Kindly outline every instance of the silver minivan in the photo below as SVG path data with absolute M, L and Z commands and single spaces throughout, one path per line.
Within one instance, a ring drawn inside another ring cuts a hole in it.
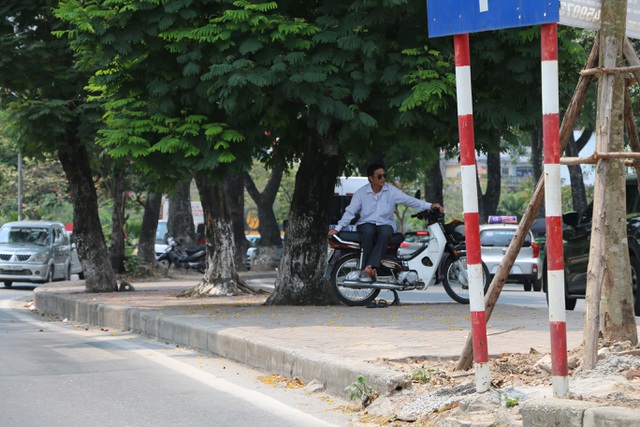
M 45 283 L 55 280 L 70 280 L 71 272 L 71 245 L 63 224 L 58 222 L 42 221 L 18 221 L 4 224 L 0 229 L 0 281 L 4 282 L 4 287 L 9 287 L 15 282 Z
M 540 256 L 540 248 L 539 244 L 535 242 L 533 234 L 530 230 L 526 236 L 518 255 L 508 276 L 507 283 L 515 282 L 524 284 L 524 291 L 540 291 L 542 288 L 542 260 Z M 508 247 L 518 228 L 518 224 L 501 224 L 496 224 L 480 225 L 481 258 L 483 262 L 487 265 L 491 278 L 495 275 L 503 259 Z

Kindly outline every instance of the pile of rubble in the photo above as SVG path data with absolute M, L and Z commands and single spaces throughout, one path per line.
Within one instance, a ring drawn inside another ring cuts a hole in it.
M 489 392 L 479 394 L 475 392 L 474 373 L 455 371 L 456 361 L 385 361 L 391 367 L 411 373 L 414 380 L 412 388 L 403 390 L 393 395 L 376 399 L 363 413 L 367 416 L 386 417 L 388 425 L 435 425 L 448 427 L 473 425 L 479 427 L 485 425 L 522 426 L 522 416 L 519 409 L 520 404 L 529 400 L 543 398 L 552 399 L 551 370 L 551 358 L 532 349 L 529 354 L 505 354 L 491 360 L 491 372 L 492 386 Z M 594 370 L 584 371 L 580 365 L 583 350 L 579 348 L 570 351 L 568 363 L 571 377 L 569 383 L 570 395 L 567 399 L 594 402 L 607 406 L 617 406 L 640 409 L 640 346 L 633 346 L 628 343 L 603 343 L 599 353 L 599 360 Z

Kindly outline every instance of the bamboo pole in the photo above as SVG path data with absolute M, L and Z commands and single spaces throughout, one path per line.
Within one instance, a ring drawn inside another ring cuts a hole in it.
M 634 73 L 640 71 L 640 65 L 633 65 L 635 66 L 619 67 L 598 67 L 584 70 L 580 71 L 580 76 L 595 75 L 599 75 L 621 73 Z
M 571 165 L 588 164 L 596 164 L 599 160 L 614 159 L 636 159 L 640 160 L 640 152 L 614 152 L 608 153 L 598 152 L 594 152 L 593 154 L 588 156 L 574 157 L 562 157 L 559 164 L 569 166 Z

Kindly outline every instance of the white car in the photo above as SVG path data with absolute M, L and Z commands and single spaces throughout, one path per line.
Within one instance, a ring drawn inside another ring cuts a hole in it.
M 83 268 L 78 256 L 76 242 L 73 233 L 69 231 L 65 231 L 71 243 L 71 274 L 77 274 L 80 280 L 84 280 L 84 275 Z
M 84 280 L 84 274 L 82 265 L 79 259 L 75 243 L 72 244 L 71 261 L 71 274 L 75 274 L 78 275 L 79 280 Z
M 247 251 L 246 258 L 246 267 L 249 271 L 255 252 L 260 241 L 260 234 L 249 234 L 245 236 L 250 243 L 250 246 Z M 276 256 L 276 263 L 279 263 L 282 255 L 283 246 L 277 249 Z
M 0 281 L 4 282 L 4 287 L 11 287 L 14 282 L 46 283 L 56 280 L 69 280 L 71 273 L 71 245 L 62 223 L 46 221 L 17 221 L 4 224 L 0 229 Z
M 253 258 L 253 255 L 257 247 L 258 241 L 259 243 L 260 235 L 258 234 L 249 234 L 245 236 L 248 241 L 249 241 L 250 245 L 248 249 L 247 248 L 246 259 L 246 267 L 248 271 L 250 269 L 250 265 Z
M 508 277 L 507 282 L 512 283 L 523 283 L 525 291 L 529 291 L 534 290 L 539 292 L 542 288 L 542 261 L 540 257 L 540 246 L 535 242 L 533 234 L 529 231 L 525 239 Z M 510 243 L 513 238 L 518 227 L 518 224 L 489 224 L 480 226 L 480 233 L 481 255 L 482 261 L 486 264 L 492 280 L 494 275 L 495 276 Z
M 154 251 L 157 259 L 161 254 L 165 252 L 168 246 L 166 238 L 168 231 L 167 221 L 160 220 L 162 221 L 158 221 L 155 239 Z

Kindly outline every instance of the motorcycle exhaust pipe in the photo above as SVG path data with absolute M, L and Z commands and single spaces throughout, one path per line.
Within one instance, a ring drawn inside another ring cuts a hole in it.
M 380 282 L 369 282 L 351 281 L 345 280 L 340 286 L 348 288 L 359 289 L 371 289 L 394 290 L 402 290 L 407 288 L 404 286 L 386 283 Z

